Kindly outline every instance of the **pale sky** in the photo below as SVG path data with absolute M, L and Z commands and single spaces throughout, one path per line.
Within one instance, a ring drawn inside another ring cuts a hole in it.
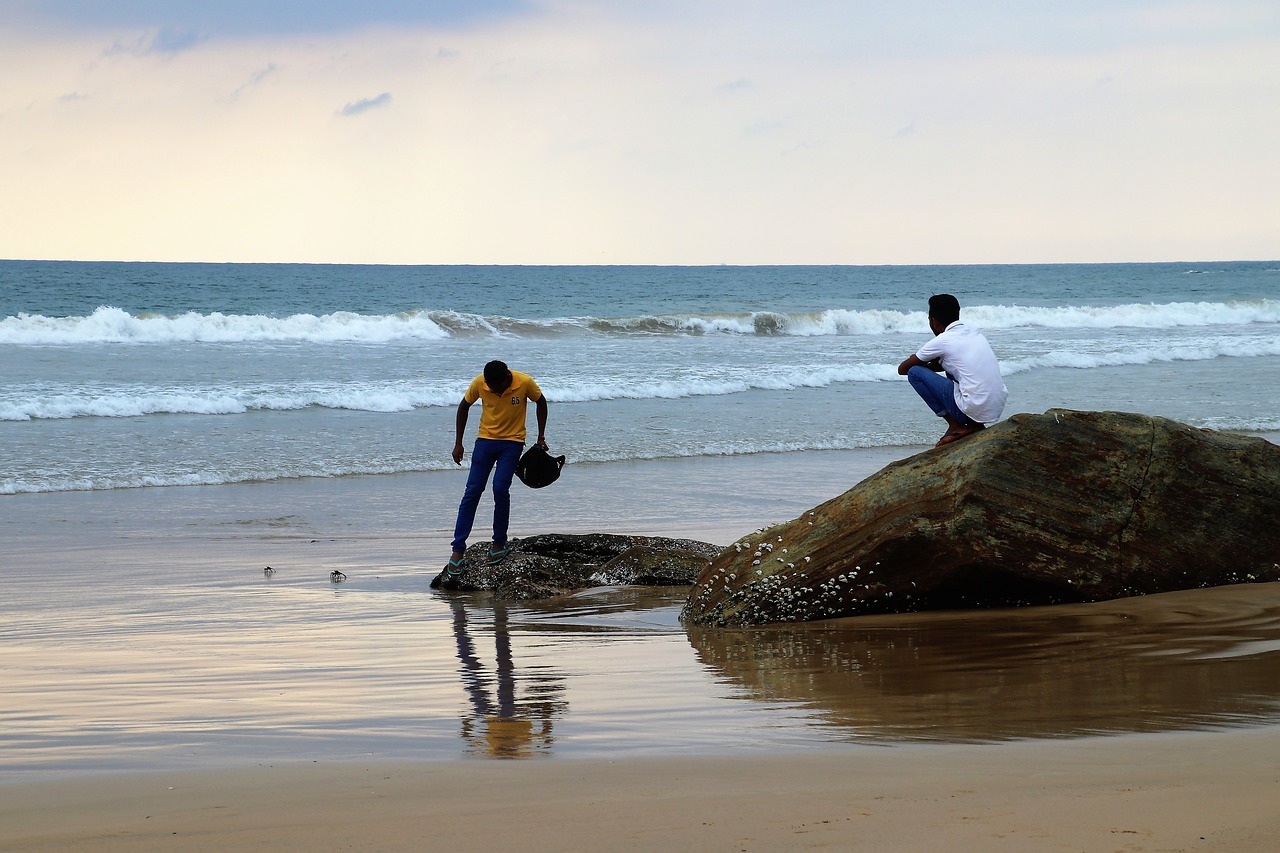
M 0 0 L 0 258 L 391 263 L 891 264 L 1280 259 L 1280 4 L 1274 0 L 902 0 L 289 0 Z

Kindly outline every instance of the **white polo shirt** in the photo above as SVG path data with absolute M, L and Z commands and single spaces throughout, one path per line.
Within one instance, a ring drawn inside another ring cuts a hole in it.
M 916 354 L 921 361 L 927 362 L 939 359 L 944 371 L 953 382 L 955 401 L 962 412 L 974 421 L 986 424 L 993 423 L 1000 418 L 1008 395 L 995 354 L 986 338 L 980 331 L 957 320 L 948 325 L 943 332 L 922 346 Z

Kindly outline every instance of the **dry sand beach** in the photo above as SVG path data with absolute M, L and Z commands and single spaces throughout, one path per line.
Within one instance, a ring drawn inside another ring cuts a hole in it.
M 425 588 L 444 553 L 461 480 L 452 472 L 247 485 L 7 496 L 3 501 L 5 597 L 0 642 L 7 695 L 0 746 L 0 850 L 765 850 L 1271 851 L 1280 845 L 1280 591 L 1271 583 L 1092 605 L 967 614 L 919 614 L 745 631 L 685 631 L 675 621 L 679 594 L 599 590 L 551 605 L 501 607 L 476 595 L 444 599 Z M 871 473 L 906 449 L 573 466 L 553 490 L 518 495 L 513 534 L 603 531 L 689 536 L 720 544 L 806 509 Z

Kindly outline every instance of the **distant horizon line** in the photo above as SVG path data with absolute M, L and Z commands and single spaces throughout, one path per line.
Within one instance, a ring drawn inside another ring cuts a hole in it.
M 1128 266 L 1178 264 L 1280 263 L 1278 258 L 1185 259 L 1109 261 L 1031 261 L 891 263 L 807 262 L 777 263 L 599 263 L 487 263 L 483 262 L 393 263 L 322 261 L 265 261 L 143 260 L 43 258 L 0 258 L 0 263 L 119 264 L 238 266 L 315 266 L 348 267 L 437 268 L 456 267 L 519 267 L 542 268 L 570 267 L 585 268 L 602 267 L 665 268 L 759 268 L 763 267 L 796 268 L 834 267 L 861 268 L 914 267 L 918 268 L 941 267 L 1078 266 Z

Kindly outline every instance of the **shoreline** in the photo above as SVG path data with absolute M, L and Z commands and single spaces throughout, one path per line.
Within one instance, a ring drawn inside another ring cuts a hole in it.
M 446 549 L 467 469 L 451 470 L 204 485 L 32 493 L 0 496 L 6 514 L 0 521 L 11 547 L 42 555 L 66 546 L 110 542 L 179 546 L 193 538 L 244 542 L 295 539 L 374 540 L 417 539 Z M 758 526 L 788 519 L 850 488 L 888 464 L 926 449 L 920 446 L 713 457 L 693 457 L 568 465 L 556 485 L 537 491 L 513 484 L 511 537 L 515 538 L 549 532 L 607 532 L 693 538 L 724 545 Z M 492 504 L 486 491 L 473 533 L 473 542 L 483 538 Z M 5 555 L 0 554 L 0 570 L 6 569 Z
M 459 756 L 393 761 L 389 752 L 313 756 L 264 730 L 260 760 L 168 762 L 154 756 L 182 735 L 163 726 L 241 708 L 314 719 L 325 701 L 352 701 L 356 713 L 370 714 L 379 701 L 446 724 L 443 736 L 456 746 L 458 709 L 470 713 L 445 617 L 424 624 L 429 608 L 449 609 L 427 591 L 462 488 L 461 471 L 251 484 L 7 497 L 0 571 L 11 584 L 8 613 L 22 615 L 7 665 L 16 694 L 60 713 L 78 700 L 61 658 L 112 652 L 79 665 L 97 680 L 99 663 L 124 667 L 123 681 L 141 702 L 167 698 L 173 705 L 155 712 L 118 707 L 155 753 L 133 771 L 106 762 L 95 769 L 10 770 L 0 774 L 0 850 L 93 851 L 419 849 L 560 851 L 564 849 L 773 851 L 790 849 L 1012 851 L 1102 850 L 1269 851 L 1280 847 L 1280 818 L 1275 815 L 1280 726 L 1020 740 L 997 743 L 839 743 L 790 749 L 785 741 L 752 741 L 754 730 L 735 726 L 718 745 L 688 748 L 674 739 L 654 749 L 582 756 L 569 749 L 521 760 Z M 920 448 L 581 465 L 544 493 L 519 492 L 511 532 L 618 532 L 696 538 L 724 545 L 762 525 L 791 518 Z M 582 639 L 616 625 L 602 608 L 567 621 L 560 636 L 538 617 L 513 626 L 518 699 L 530 688 L 563 690 L 574 714 L 614 709 L 624 680 L 655 677 L 632 669 L 584 694 L 584 676 L 626 661 L 621 650 Z M 84 643 L 85 624 L 72 624 L 47 643 L 39 613 L 23 613 L 64 591 L 77 606 L 116 619 L 110 595 L 148 617 L 146 595 L 175 576 L 195 614 L 217 604 L 227 621 L 182 623 L 181 614 L 106 625 L 107 633 Z M 263 680 L 298 661 L 275 658 L 297 628 L 324 627 L 294 651 L 326 655 L 286 699 L 258 698 Z M 848 705 L 850 719 L 867 726 L 867 711 L 924 694 L 901 679 L 883 688 L 873 671 L 866 703 Z M 757 702 L 810 708 L 823 697 L 807 670 L 794 697 L 765 682 Z M 940 622 L 927 614 L 888 625 L 884 649 L 908 647 L 907 621 L 937 633 Z M 274 600 L 341 622 L 282 624 Z M 422 649 L 411 665 L 378 681 L 375 663 Z M 478 619 L 473 626 L 485 667 L 494 626 Z M 348 572 L 351 581 L 335 587 L 326 578 L 331 567 Z M 190 693 L 172 692 L 175 670 L 191 683 Z M 324 719 L 360 725 L 339 706 Z M 654 714 L 644 706 L 648 726 L 679 725 Z M 571 743 L 574 730 L 558 716 L 556 733 Z M 744 703 L 746 678 L 725 702 Z M 262 564 L 281 567 L 274 581 L 263 580 Z M 66 680 L 61 701 L 42 692 Z M 882 674 L 920 671 L 920 660 Z M 877 651 L 868 660 L 884 668 L 890 656 Z M 706 678 L 703 661 L 686 677 Z M 681 638 L 672 651 L 692 657 Z
M 129 774 L 5 786 L 0 811 L 0 849 L 138 851 L 256 849 L 280 852 L 348 849 L 477 851 L 497 849 L 721 850 L 769 851 L 811 849 L 1001 851 L 1116 850 L 1270 852 L 1280 838 L 1280 817 L 1273 808 L 1280 786 L 1272 759 L 1280 745 L 1280 727 L 1262 729 L 970 746 L 915 746 L 857 749 L 814 755 L 771 754 L 648 758 L 270 766 L 234 770 Z

